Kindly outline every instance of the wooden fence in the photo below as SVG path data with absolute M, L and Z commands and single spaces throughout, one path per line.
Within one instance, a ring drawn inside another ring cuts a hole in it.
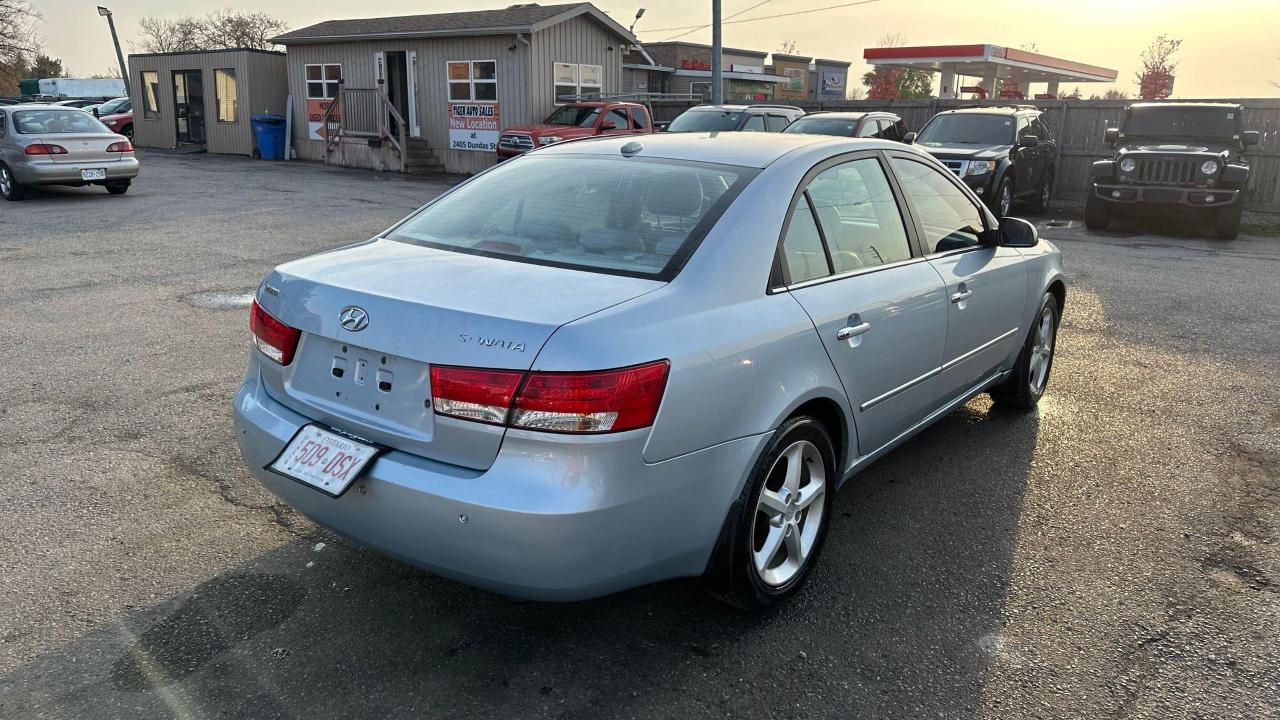
M 1054 196 L 1058 201 L 1082 203 L 1086 196 L 1092 162 L 1112 156 L 1111 150 L 1104 141 L 1104 129 L 1117 126 L 1126 107 L 1134 101 L 1114 100 L 1056 100 L 1052 101 L 1017 101 L 1018 104 L 1035 105 L 1043 111 L 1058 144 L 1058 157 Z M 1262 135 L 1262 144 L 1249 148 L 1246 155 L 1251 169 L 1245 200 L 1246 209 L 1280 214 L 1280 99 L 1244 99 L 1229 101 L 1241 103 L 1245 107 L 1243 122 L 1245 130 L 1258 130 Z M 848 101 L 798 104 L 808 111 L 848 111 L 883 110 L 899 114 L 912 130 L 920 130 L 937 112 L 964 107 L 990 106 L 999 103 L 959 100 L 925 99 L 924 100 Z

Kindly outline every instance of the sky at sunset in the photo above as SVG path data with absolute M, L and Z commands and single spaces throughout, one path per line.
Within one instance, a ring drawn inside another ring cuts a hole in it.
M 853 72 L 862 73 L 861 52 L 886 33 L 901 33 L 911 45 L 985 43 L 1016 47 L 1033 42 L 1042 53 L 1119 70 L 1118 88 L 1136 94 L 1133 78 L 1141 52 L 1160 32 L 1184 39 L 1174 94 L 1178 97 L 1275 97 L 1280 91 L 1270 81 L 1280 82 L 1280 0 L 1074 0 L 1067 2 L 992 0 L 880 0 L 869 4 L 783 18 L 725 25 L 725 45 L 773 52 L 786 40 L 795 40 L 799 54 L 855 61 Z M 256 3 L 226 3 L 215 0 L 112 0 L 111 5 L 126 53 L 137 47 L 137 19 L 146 16 L 173 17 L 184 14 L 200 14 L 223 7 L 271 13 L 297 28 L 327 19 L 415 14 L 505 7 L 509 2 L 438 0 L 427 2 L 367 0 L 357 3 L 334 0 L 262 0 Z M 43 18 L 41 29 L 46 53 L 62 58 L 75 75 L 102 73 L 115 64 L 106 22 L 96 14 L 96 2 L 67 0 L 34 0 Z M 624 25 L 629 25 L 638 6 L 647 9 L 636 30 L 642 41 L 655 43 L 686 31 L 668 29 L 710 22 L 710 3 L 681 0 L 601 0 L 595 4 Z M 849 0 L 770 0 L 733 20 L 825 7 Z M 722 0 L 725 18 L 751 7 L 761 0 Z M 692 42 L 710 42 L 709 28 L 683 36 Z M 1110 86 L 1081 84 L 1085 96 Z

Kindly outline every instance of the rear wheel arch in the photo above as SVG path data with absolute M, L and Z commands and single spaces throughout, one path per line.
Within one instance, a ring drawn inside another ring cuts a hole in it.
M 791 418 L 803 416 L 811 417 L 823 425 L 832 440 L 837 472 L 842 473 L 848 462 L 847 454 L 852 442 L 854 433 L 850 431 L 851 425 L 841 405 L 833 399 L 825 396 L 820 396 L 805 401 L 789 413 L 783 423 Z M 835 484 L 839 483 L 838 477 Z

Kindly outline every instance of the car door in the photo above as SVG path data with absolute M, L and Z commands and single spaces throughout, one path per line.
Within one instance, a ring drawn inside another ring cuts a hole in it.
M 944 283 L 936 270 L 912 250 L 911 233 L 878 152 L 852 154 L 815 167 L 797 192 L 785 229 L 779 259 L 784 286 L 808 313 L 841 381 L 854 413 L 860 454 L 876 451 L 924 418 L 933 408 L 936 380 L 945 347 L 947 312 Z
M 1039 143 L 1037 150 L 1036 167 L 1033 187 L 1038 189 L 1041 177 L 1056 156 L 1056 143 L 1052 133 L 1045 122 L 1043 116 L 1036 116 L 1031 120 L 1030 125 L 1031 132 L 1037 136 Z
M 979 202 L 951 174 L 934 162 L 905 154 L 893 154 L 890 163 L 916 224 L 918 237 L 928 263 L 938 271 L 946 285 L 948 315 L 946 347 L 937 386 L 939 404 L 963 395 L 1004 368 L 1020 345 L 1028 277 L 1022 255 L 1015 249 L 996 245 L 987 224 L 989 217 Z
M 1035 134 L 1028 117 L 1022 116 L 1017 117 L 1015 143 L 1010 155 L 1015 158 L 1015 195 L 1023 195 L 1036 190 L 1035 182 L 1038 176 L 1037 169 L 1040 152 L 1038 147 L 1020 147 L 1018 143 L 1023 137 Z

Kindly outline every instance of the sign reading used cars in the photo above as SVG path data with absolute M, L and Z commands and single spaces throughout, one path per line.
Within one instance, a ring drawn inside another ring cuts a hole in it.
M 462 103 L 450 103 L 448 116 L 449 138 L 449 149 L 456 150 L 492 152 L 496 150 L 500 132 L 500 121 L 499 104 L 480 102 Z

